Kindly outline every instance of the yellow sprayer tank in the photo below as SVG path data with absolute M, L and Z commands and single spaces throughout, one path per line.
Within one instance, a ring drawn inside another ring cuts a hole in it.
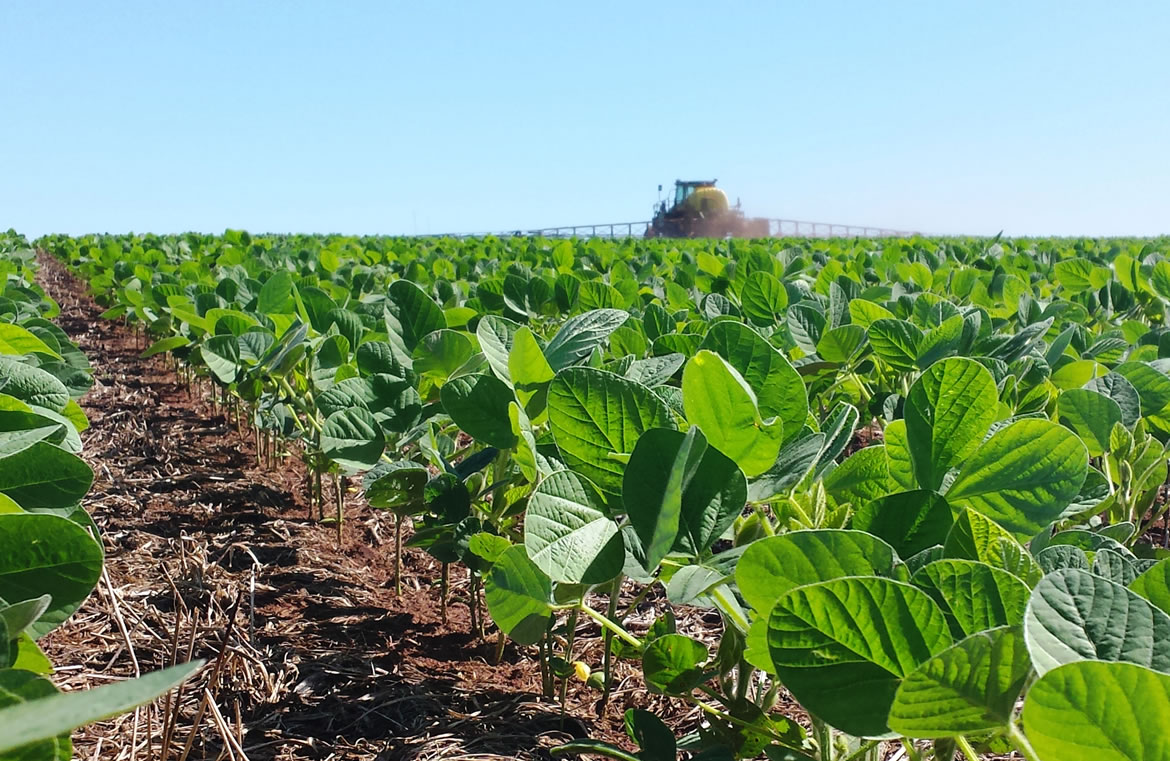
M 722 215 L 728 212 L 730 206 L 728 198 L 722 190 L 715 186 L 696 188 L 682 204 L 689 210 L 707 217 Z

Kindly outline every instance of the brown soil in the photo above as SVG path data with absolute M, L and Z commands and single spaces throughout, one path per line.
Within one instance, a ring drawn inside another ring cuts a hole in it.
M 140 358 L 143 342 L 127 326 L 99 317 L 102 311 L 60 263 L 44 255 L 40 275 L 43 286 L 63 307 L 58 321 L 92 360 L 97 385 L 81 402 L 92 423 L 83 438 L 96 481 L 85 505 L 104 535 L 108 577 L 77 614 L 43 642 L 51 658 L 62 667 L 55 678 L 66 689 L 91 687 L 188 659 L 189 655 L 215 662 L 187 684 L 177 699 L 81 730 L 75 737 L 77 758 L 172 758 L 187 758 L 312 759 L 549 758 L 549 748 L 579 735 L 626 743 L 620 715 L 628 706 L 650 707 L 681 732 L 695 728 L 699 715 L 680 702 L 647 696 L 633 664 L 618 665 L 619 684 L 604 718 L 594 715 L 599 693 L 574 680 L 563 720 L 558 704 L 542 697 L 536 658 L 509 643 L 501 663 L 493 665 L 494 629 L 485 643 L 470 635 L 466 571 L 453 569 L 448 622 L 441 621 L 437 564 L 422 551 L 407 550 L 402 598 L 393 591 L 393 529 L 389 516 L 366 507 L 352 494 L 339 547 L 335 528 L 307 519 L 304 468 L 294 454 L 274 471 L 258 467 L 252 440 L 211 403 L 206 385 L 187 386 L 163 357 Z M 599 669 L 601 648 L 596 628 L 582 624 L 577 656 Z M 688 624 L 694 634 L 709 626 L 700 618 Z M 644 626 L 654 618 L 653 606 L 638 616 Z

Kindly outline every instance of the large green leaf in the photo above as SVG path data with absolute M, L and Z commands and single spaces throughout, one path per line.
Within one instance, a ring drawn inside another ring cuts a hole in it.
M 1084 570 L 1066 568 L 1045 576 L 1035 587 L 1025 615 L 1025 629 L 1029 650 L 1037 671 L 1042 675 L 1058 666 L 1080 660 L 1097 660 L 1133 663 L 1170 674 L 1170 616 L 1127 588 Z
M 967 506 L 991 518 L 1021 540 L 1032 537 L 1058 517 L 1065 506 L 1076 496 L 1088 472 L 1088 454 L 1082 441 L 1068 429 L 1046 420 L 1027 419 L 1013 423 L 994 434 L 968 458 L 946 494 L 948 501 L 956 508 Z
M 32 636 L 39 637 L 50 631 L 70 616 L 92 591 L 100 576 L 103 559 L 102 549 L 85 528 L 69 519 L 49 514 L 12 513 L 0 515 L 0 600 L 10 603 L 28 600 L 47 594 L 51 596 L 51 606 L 29 630 Z
M 854 514 L 853 528 L 876 535 L 891 544 L 899 557 L 908 558 L 932 546 L 943 544 L 953 523 L 951 508 L 942 496 L 927 490 L 917 490 L 891 494 L 866 503 Z
M 606 309 L 591 310 L 566 321 L 545 348 L 544 354 L 548 363 L 556 372 L 574 364 L 590 354 L 597 347 L 615 330 L 628 319 L 629 314 L 621 309 Z
M 983 733 L 1006 729 L 1014 711 L 1015 704 L 1031 672 L 1031 665 L 1021 630 L 1017 627 L 1001 627 L 973 634 L 926 661 L 904 679 L 897 691 L 891 709 L 889 723 L 892 730 L 909 737 L 936 738 Z
M 948 470 L 960 465 L 974 453 L 996 416 L 998 393 L 990 372 L 977 362 L 964 358 L 950 358 L 935 363 L 924 372 L 911 388 L 905 404 L 906 435 L 914 474 L 919 485 L 926 489 L 939 489 Z
M 523 325 L 498 315 L 484 315 L 478 324 L 475 332 L 482 351 L 493 372 L 502 380 L 511 383 L 509 367 L 510 356 L 516 332 L 521 329 Z
M 756 332 L 742 323 L 725 320 L 710 327 L 700 347 L 717 353 L 739 372 L 755 394 L 760 414 L 765 419 L 776 417 L 782 421 L 786 439 L 799 432 L 808 417 L 808 404 L 806 388 L 799 374 L 783 355 Z
M 412 282 L 405 280 L 396 280 L 390 285 L 383 315 L 390 343 L 395 348 L 403 361 L 407 361 L 424 336 L 434 331 L 447 327 L 445 317 L 441 309 L 425 292 Z
M 667 406 L 651 390 L 642 385 L 608 372 L 590 368 L 574 367 L 561 371 L 550 384 L 548 402 L 550 427 L 557 446 L 566 464 L 586 476 L 607 494 L 620 495 L 625 467 L 621 459 L 612 455 L 630 454 L 642 433 L 652 428 L 677 428 Z
M 881 539 L 861 531 L 833 529 L 817 529 L 791 532 L 757 541 L 748 546 L 736 566 L 736 582 L 743 597 L 759 614 L 767 614 L 779 598 L 791 589 L 800 586 L 850 576 L 893 576 L 898 559 L 891 547 Z
M 1122 422 L 1122 410 L 1117 402 L 1101 393 L 1085 389 L 1072 389 L 1062 392 L 1057 401 L 1057 414 L 1060 421 L 1080 436 L 1091 456 L 1100 456 L 1110 448 L 1110 435 L 1115 424 Z
M 0 753 L 5 758 L 24 758 L 21 747 L 55 738 L 94 721 L 124 713 L 155 698 L 186 680 L 204 664 L 201 660 L 148 674 L 139 678 L 122 681 L 92 689 L 60 693 L 43 690 L 32 693 L 17 686 L 28 679 L 24 672 L 14 671 L 0 672 L 0 695 L 6 698 L 0 710 L 0 725 L 6 729 L 0 736 Z
M 352 407 L 331 414 L 324 422 L 320 438 L 322 453 L 332 461 L 352 470 L 366 470 L 376 465 L 385 449 L 385 440 L 380 426 L 372 413 L 359 407 Z
M 1047 673 L 1032 686 L 1026 697 L 1022 716 L 1029 740 L 1041 761 L 1167 761 L 1170 757 L 1170 735 L 1165 730 L 1164 718 L 1170 715 L 1170 677 L 1133 664 L 1084 661 L 1061 666 Z
M 493 621 L 510 637 L 521 645 L 533 644 L 543 638 L 547 622 L 552 613 L 551 603 L 552 587 L 551 581 L 529 557 L 527 550 L 523 545 L 514 545 L 503 552 L 493 564 L 484 579 L 485 599 Z
M 59 412 L 63 410 L 70 400 L 69 391 L 62 382 L 48 372 L 0 355 L 0 391 L 29 404 Z
M 61 355 L 33 333 L 24 327 L 10 323 L 0 323 L 0 354 L 6 354 L 19 356 L 34 353 L 41 353 L 61 360 Z
M 919 353 L 919 347 L 924 337 L 922 331 L 915 325 L 905 320 L 886 318 L 877 318 L 868 327 L 869 340 L 875 354 L 890 364 L 895 370 L 904 371 L 913 369 Z
M 63 508 L 76 504 L 84 497 L 93 481 L 93 472 L 85 462 L 75 455 L 45 441 L 40 441 L 0 460 L 0 492 L 5 494 L 26 509 Z
M 660 429 L 649 431 L 640 439 L 627 466 L 623 483 L 623 503 L 646 554 L 646 568 L 651 571 L 669 551 L 674 550 L 696 556 L 705 554 L 742 511 L 746 500 L 746 481 L 738 466 L 723 454 L 708 446 L 705 438 L 699 428 L 691 428 L 686 435 L 676 431 Z
M 945 557 L 973 560 L 1004 570 L 1032 586 L 1043 576 L 1041 568 L 1025 547 L 1008 532 L 988 517 L 966 508 L 960 512 L 944 544 Z
M 702 666 L 708 659 L 709 652 L 703 643 L 680 634 L 667 634 L 648 642 L 642 656 L 642 667 L 647 686 L 654 692 L 672 694 L 687 694 L 704 681 Z
M 558 471 L 543 480 L 530 496 L 524 524 L 524 543 L 530 558 L 548 577 L 557 582 L 593 585 L 614 579 L 622 570 L 625 558 L 624 546 L 616 523 L 607 516 L 602 498 L 593 484 L 582 476 L 571 471 Z
M 1128 585 L 1130 589 L 1164 612 L 1170 614 L 1170 558 L 1166 558 L 1154 564 Z
M 554 372 L 545 357 L 533 333 L 527 328 L 522 328 L 515 333 L 509 359 L 509 372 L 518 399 L 525 407 L 530 416 L 535 417 L 541 413 L 545 406 L 548 385 L 554 377 Z
M 768 646 L 780 680 L 807 710 L 838 729 L 862 738 L 889 736 L 888 716 L 900 681 L 927 660 L 949 647 L 952 641 L 944 614 L 926 593 L 907 583 L 876 577 L 849 577 L 793 588 L 778 600 L 768 620 Z
M 915 573 L 911 580 L 930 594 L 943 609 L 952 623 L 952 630 L 959 637 L 1002 626 L 1022 625 L 1031 590 L 1024 581 L 1001 569 L 977 561 L 948 558 L 929 563 Z
M 440 392 L 440 397 L 444 410 L 462 431 L 478 441 L 502 449 L 507 449 L 516 445 L 516 437 L 512 431 L 508 409 L 515 396 L 504 382 L 490 375 L 477 374 L 458 377 L 445 383 Z
M 710 444 L 736 462 L 748 477 L 761 475 L 774 464 L 784 437 L 783 421 L 773 419 L 763 420 L 753 392 L 743 377 L 720 356 L 708 350 L 701 350 L 685 365 L 682 383 L 684 408 L 689 422 L 703 430 Z
M 897 488 L 889 475 L 889 464 L 884 445 L 874 445 L 856 451 L 826 475 L 823 482 L 826 491 L 839 503 L 849 502 L 856 507 L 889 494 Z

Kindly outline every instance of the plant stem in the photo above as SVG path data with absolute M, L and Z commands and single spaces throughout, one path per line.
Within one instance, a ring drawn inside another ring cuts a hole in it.
M 955 738 L 957 746 L 962 753 L 967 761 L 980 761 L 977 754 L 966 738 L 961 735 Z
M 608 629 L 604 629 L 603 648 L 603 693 L 599 709 L 599 715 L 603 715 L 607 707 L 611 691 L 612 663 L 612 632 Z M 612 620 L 615 616 L 621 587 L 625 575 L 620 573 L 613 583 L 607 606 L 607 618 Z M 635 607 L 639 598 L 635 598 L 625 616 Z M 643 595 L 652 588 L 649 584 L 643 591 Z
M 860 745 L 858 749 L 846 756 L 840 761 L 855 761 L 861 758 L 880 745 L 881 740 L 870 740 Z
M 901 743 L 906 753 L 907 758 L 911 761 L 922 761 L 922 754 L 913 744 L 909 739 L 902 738 Z
M 344 493 L 342 481 L 339 475 L 335 471 L 332 475 L 335 489 L 336 504 L 337 540 L 338 547 L 341 547 L 343 539 L 344 501 Z
M 397 596 L 401 596 L 402 590 L 402 565 L 401 558 L 402 536 L 402 525 L 403 517 L 400 513 L 396 513 L 395 536 L 395 592 Z
M 818 761 L 833 761 L 832 734 L 831 728 L 824 722 L 813 715 L 810 719 L 816 743 L 818 747 Z
M 1012 723 L 1009 729 L 1009 737 L 1018 750 L 1024 757 L 1027 761 L 1041 761 L 1028 740 L 1017 724 Z
M 448 620 L 448 609 L 449 573 L 449 564 L 443 562 L 441 572 L 441 622 L 446 624 Z
M 606 630 L 611 632 L 629 644 L 636 648 L 642 648 L 643 643 L 619 625 L 608 618 L 594 611 L 582 602 L 574 606 L 591 618 Z
M 562 676 L 560 687 L 560 709 L 561 727 L 563 727 L 566 711 L 567 692 L 570 675 L 573 671 L 572 664 L 572 656 L 579 611 L 575 609 L 569 613 L 567 625 L 568 630 L 563 660 L 568 668 L 568 673 Z

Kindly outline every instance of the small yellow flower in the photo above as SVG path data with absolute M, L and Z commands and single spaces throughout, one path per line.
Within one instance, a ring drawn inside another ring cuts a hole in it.
M 583 682 L 587 681 L 591 673 L 591 670 L 589 666 L 583 662 L 579 661 L 575 661 L 573 665 L 577 678 Z

